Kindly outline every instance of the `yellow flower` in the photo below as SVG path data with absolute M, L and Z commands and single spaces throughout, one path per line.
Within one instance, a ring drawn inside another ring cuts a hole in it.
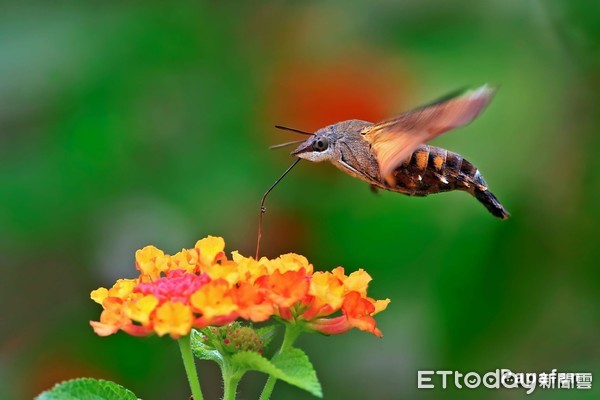
M 136 279 L 118 279 L 111 289 L 108 290 L 108 297 L 115 297 L 123 299 L 130 297 L 138 283 Z
M 101 287 L 91 292 L 90 296 L 92 300 L 99 304 L 102 304 L 105 298 L 108 297 L 108 289 L 104 288 L 105 287 Z
M 380 300 L 374 300 L 370 298 L 369 299 L 374 305 L 375 311 L 371 314 L 374 315 L 385 310 L 391 301 L 390 299 Z
M 127 317 L 144 325 L 150 325 L 150 315 L 154 310 L 159 303 L 159 300 L 155 296 L 151 295 L 147 295 L 134 301 L 128 303 L 124 306 L 125 314 Z
M 92 300 L 101 305 L 107 297 L 115 297 L 121 299 L 126 299 L 132 296 L 133 291 L 137 284 L 137 280 L 131 279 L 118 279 L 111 289 L 107 289 L 102 287 L 91 292 L 90 296 Z
M 154 246 L 147 246 L 142 249 L 136 251 L 135 255 L 136 263 L 136 268 L 141 271 L 142 277 L 147 278 L 150 280 L 154 280 L 159 278 L 161 273 L 165 272 L 168 268 L 169 261 L 169 257 L 165 256 L 164 252 L 158 249 Z
M 348 276 L 346 276 L 343 267 L 337 267 L 331 272 L 343 282 L 346 294 L 350 292 L 355 291 L 361 294 L 362 297 L 366 296 L 368 285 L 372 278 L 367 272 L 362 269 L 353 272 Z
M 154 331 L 160 336 L 168 334 L 175 338 L 189 334 L 192 326 L 193 316 L 192 312 L 189 306 L 179 302 L 170 302 L 170 301 L 163 304 L 157 308 L 154 320 Z
M 332 272 L 315 272 L 311 278 L 308 294 L 313 297 L 310 309 L 303 314 L 303 318 L 310 319 L 323 315 L 328 315 L 340 309 L 344 299 L 344 284 Z
M 217 237 L 209 236 L 200 240 L 196 242 L 195 248 L 199 250 L 200 254 L 200 261 L 203 266 L 210 266 L 220 260 L 225 259 L 225 255 L 224 251 L 225 245 L 224 239 L 221 237 Z
M 181 251 L 170 257 L 170 261 L 169 268 L 171 270 L 179 269 L 183 270 L 188 273 L 193 273 L 198 272 L 199 250 L 195 248 L 193 249 L 182 249 Z
M 211 266 L 205 268 L 205 271 L 209 277 L 213 280 L 223 279 L 231 285 L 236 284 L 240 279 L 240 270 L 239 265 L 232 261 L 224 261 L 219 264 L 215 264 Z
M 273 273 L 274 271 L 278 271 L 282 273 L 289 271 L 297 271 L 303 268 L 307 275 L 311 275 L 313 272 L 313 265 L 309 263 L 307 259 L 303 256 L 293 253 L 288 253 L 281 256 L 272 260 L 268 260 L 268 259 L 264 257 L 259 260 L 259 263 L 266 265 L 269 273 Z
M 204 318 L 209 321 L 217 316 L 226 316 L 237 310 L 237 305 L 234 298 L 233 298 L 230 286 L 223 278 L 206 284 L 189 297 L 192 305 L 202 316 Z
M 154 332 L 162 336 L 168 334 L 174 338 L 189 334 L 192 327 L 219 326 L 240 318 L 258 322 L 264 321 L 273 316 L 305 326 L 309 329 L 328 334 L 340 334 L 354 327 L 382 336 L 372 316 L 388 307 L 389 300 L 375 300 L 366 296 L 371 277 L 362 268 L 347 276 L 341 266 L 329 272 L 314 272 L 313 266 L 304 256 L 293 253 L 285 254 L 274 259 L 245 257 L 236 252 L 232 252 L 232 260 L 228 260 L 224 253 L 225 243 L 222 238 L 209 236 L 198 241 L 193 249 L 185 249 L 171 256 L 151 245 L 136 251 L 136 268 L 141 272 L 136 279 L 119 279 L 110 289 L 100 288 L 91 292 L 90 297 L 103 308 L 99 321 L 90 322 L 96 333 L 104 337 L 122 330 L 131 335 L 147 335 Z
M 260 277 L 269 273 L 266 265 L 255 260 L 251 257 L 245 257 L 241 255 L 236 251 L 232 251 L 232 256 L 233 262 L 237 265 L 240 277 L 240 280 L 245 281 L 251 284 L 254 284 L 255 280 Z M 260 260 L 267 261 L 266 257 Z
M 104 309 L 100 316 L 100 321 L 92 321 L 90 322 L 95 332 L 100 336 L 106 336 L 115 333 L 124 326 L 132 322 L 126 317 L 122 311 L 122 300 L 117 298 L 105 298 L 102 304 Z

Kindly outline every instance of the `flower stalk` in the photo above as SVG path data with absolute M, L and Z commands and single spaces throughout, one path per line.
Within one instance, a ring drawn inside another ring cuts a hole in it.
M 237 387 L 242 376 L 234 371 L 234 370 L 226 361 L 222 368 L 222 375 L 224 386 L 224 391 L 223 400 L 235 400 L 236 397 Z
M 302 327 L 296 324 L 286 323 L 285 326 L 284 338 L 281 346 L 277 353 L 280 354 L 285 351 L 291 348 L 298 337 L 302 331 Z M 269 400 L 272 393 L 277 379 L 272 375 L 270 375 L 261 393 L 259 400 Z
M 203 396 L 201 390 L 195 363 L 191 347 L 191 335 L 179 337 L 178 342 L 184 365 L 185 370 L 192 394 L 194 400 L 203 400 Z

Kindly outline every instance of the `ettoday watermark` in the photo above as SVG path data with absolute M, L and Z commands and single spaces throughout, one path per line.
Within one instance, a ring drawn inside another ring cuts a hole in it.
M 548 373 L 544 372 L 536 373 L 513 372 L 507 369 L 498 369 L 482 374 L 471 372 L 463 373 L 458 371 L 444 370 L 432 371 L 418 371 L 417 380 L 417 388 L 422 389 L 432 389 L 440 387 L 445 390 L 451 383 L 458 389 L 467 388 L 472 389 L 482 386 L 492 389 L 506 388 L 510 389 L 521 388 L 525 389 L 527 394 L 531 394 L 536 388 L 547 389 L 591 389 L 592 383 L 592 373 L 585 373 L 559 372 L 555 369 Z

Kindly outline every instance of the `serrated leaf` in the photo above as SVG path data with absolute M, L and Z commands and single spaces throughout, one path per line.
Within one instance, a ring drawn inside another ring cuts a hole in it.
M 274 337 L 277 329 L 277 325 L 269 325 L 271 326 L 266 326 L 255 330 L 263 342 L 263 347 L 266 348 L 270 343 Z
M 271 361 L 255 352 L 241 352 L 234 355 L 231 360 L 234 365 L 247 370 L 253 370 L 265 373 L 307 391 L 317 397 L 322 397 L 322 390 L 313 367 L 305 353 L 301 349 L 293 348 L 275 356 Z
M 137 396 L 127 389 L 113 382 L 89 378 L 81 378 L 63 382 L 58 384 L 51 389 L 40 394 L 35 400 L 138 400 Z
M 301 349 L 295 348 L 291 348 L 273 357 L 271 361 L 276 367 L 285 372 L 290 379 L 303 381 L 307 388 L 303 388 L 318 397 L 322 397 L 322 389 L 313 366 L 308 357 Z

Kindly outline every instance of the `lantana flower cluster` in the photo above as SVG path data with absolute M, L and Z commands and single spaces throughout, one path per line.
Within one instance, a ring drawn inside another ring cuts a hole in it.
M 103 307 L 100 320 L 90 322 L 95 332 L 101 336 L 111 335 L 121 330 L 131 335 L 142 336 L 155 333 L 161 336 L 168 334 L 175 339 L 189 334 L 191 329 L 225 325 L 237 319 L 259 322 L 275 317 L 290 323 L 301 324 L 305 329 L 330 334 L 340 334 L 354 327 L 382 337 L 373 316 L 386 308 L 390 300 L 375 300 L 367 296 L 367 287 L 372 277 L 362 269 L 347 275 L 341 266 L 326 272 L 316 271 L 304 256 L 292 253 L 274 259 L 245 257 L 234 251 L 231 258 L 226 258 L 224 238 L 209 236 L 198 241 L 193 249 L 185 249 L 171 256 L 151 245 L 135 252 L 136 266 L 140 273 L 136 279 L 119 279 L 110 289 L 102 288 L 92 291 L 91 298 Z

